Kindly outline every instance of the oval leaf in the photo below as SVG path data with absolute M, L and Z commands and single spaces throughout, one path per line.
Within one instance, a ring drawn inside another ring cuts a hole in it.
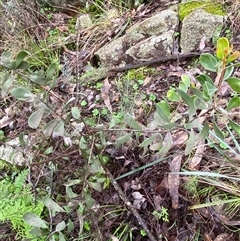
M 31 128 L 36 129 L 39 125 L 41 121 L 44 111 L 43 109 L 40 109 L 36 111 L 31 114 L 28 119 L 28 124 Z
M 229 102 L 227 108 L 228 111 L 232 109 L 240 106 L 240 98 L 236 96 L 232 98 Z
M 65 210 L 60 207 L 57 203 L 50 198 L 49 197 L 45 197 L 43 200 L 44 205 L 48 208 L 53 212 L 53 214 L 54 216 L 56 212 L 65 212 Z
M 167 93 L 167 98 L 172 101 L 177 101 L 177 102 L 181 100 L 179 96 L 178 95 L 174 90 L 170 89 Z
M 53 120 L 51 121 L 47 124 L 46 125 L 43 130 L 44 135 L 51 136 L 53 132 L 54 129 L 59 122 L 58 120 Z
M 232 74 L 234 70 L 234 66 L 232 65 L 231 65 L 227 67 L 225 72 L 223 80 L 224 79 L 225 80 L 229 78 Z
M 59 136 L 64 137 L 65 128 L 64 127 L 64 122 L 62 121 L 60 121 L 56 126 L 54 129 L 53 134 L 55 136 Z
M 78 119 L 80 118 L 80 112 L 78 108 L 77 107 L 73 107 L 72 106 L 71 111 L 73 118 Z
M 231 77 L 232 78 L 228 78 L 226 81 L 233 90 L 239 93 L 240 93 L 240 80 L 239 78 Z
M 1 94 L 3 98 L 7 93 L 9 89 L 12 84 L 12 82 L 15 80 L 11 77 L 7 79 L 3 82 L 2 87 Z
M 48 227 L 45 222 L 44 220 L 43 220 L 35 214 L 30 212 L 28 212 L 23 215 L 23 220 L 30 225 L 34 227 L 43 228 L 48 228 Z
M 222 37 L 218 39 L 217 42 L 217 48 L 216 53 L 218 58 L 222 60 L 228 55 L 230 50 L 229 46 L 229 42 L 227 38 L 223 37 Z
M 141 126 L 139 125 L 129 113 L 128 112 L 125 116 L 125 120 L 130 127 L 136 130 L 142 130 Z
M 58 223 L 55 230 L 57 231 L 61 231 L 65 229 L 66 225 L 67 224 L 63 221 L 59 223 Z
M 14 88 L 11 93 L 14 97 L 20 100 L 26 101 L 29 100 L 33 99 L 36 96 L 28 90 L 20 87 L 18 88 Z
M 212 55 L 208 53 L 204 53 L 206 54 L 202 54 L 199 59 L 200 63 L 205 69 L 210 71 L 215 72 L 217 71 L 217 67 L 218 63 L 216 58 Z

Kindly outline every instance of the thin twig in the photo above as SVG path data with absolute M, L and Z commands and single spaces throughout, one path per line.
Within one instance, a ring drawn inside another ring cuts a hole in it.
M 122 200 L 130 210 L 133 215 L 134 215 L 137 220 L 139 224 L 144 230 L 148 236 L 149 240 L 152 241 L 157 241 L 157 240 L 153 235 L 151 231 L 149 229 L 147 225 L 140 215 L 136 208 L 133 206 L 127 197 L 124 193 L 119 185 L 114 179 L 112 175 L 107 168 L 103 165 L 103 167 L 105 170 L 112 184 Z

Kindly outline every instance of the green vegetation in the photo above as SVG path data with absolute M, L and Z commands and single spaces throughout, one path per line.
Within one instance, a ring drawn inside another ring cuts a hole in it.
M 225 9 L 224 11 L 223 5 L 216 0 L 212 1 L 206 0 L 203 1 L 190 1 L 185 3 L 181 3 L 179 7 L 179 17 L 180 21 L 181 21 L 193 11 L 197 9 L 202 9 L 209 13 L 215 14 L 216 15 L 225 16 L 226 14 Z
M 144 238 L 148 239 L 152 234 L 166 240 L 174 230 L 178 233 L 188 214 L 192 219 L 199 209 L 207 211 L 200 217 L 205 226 L 214 215 L 225 216 L 221 221 L 222 227 L 227 226 L 232 233 L 237 232 L 235 220 L 238 226 L 240 197 L 239 184 L 239 151 L 240 126 L 236 114 L 240 106 L 240 79 L 234 73 L 240 66 L 238 61 L 240 52 L 233 49 L 227 37 L 216 36 L 216 54 L 205 53 L 200 56 L 199 61 L 194 63 L 194 67 L 201 65 L 202 72 L 194 77 L 182 73 L 177 82 L 172 82 L 168 79 L 161 79 L 164 71 L 158 72 L 152 68 L 142 68 L 113 76 L 107 76 L 106 69 L 100 67 L 96 69 L 84 60 L 76 58 L 76 52 L 84 52 L 90 45 L 107 43 L 105 34 L 113 22 L 103 18 L 111 6 L 102 1 L 93 1 L 86 11 L 97 14 L 95 19 L 97 23 L 90 30 L 82 33 L 79 45 L 74 41 L 64 42 L 66 35 L 75 31 L 73 25 L 77 19 L 70 19 L 67 32 L 63 33 L 52 25 L 46 28 L 46 38 L 34 40 L 30 34 L 24 41 L 25 48 L 20 45 L 1 52 L 0 66 L 1 82 L 1 121 L 0 141 L 1 145 L 10 145 L 8 141 L 17 137 L 20 143 L 12 148 L 24 153 L 27 162 L 20 167 L 16 167 L 6 160 L 0 162 L 0 223 L 9 224 L 19 240 L 51 241 L 80 240 L 122 240 L 126 241 Z M 207 7 L 210 13 L 213 6 L 208 2 L 192 1 L 180 6 L 182 19 L 195 8 Z M 190 235 L 197 241 L 203 241 L 203 233 L 198 223 Z M 121 12 L 133 7 L 132 1 L 128 1 L 128 6 L 122 2 L 114 1 L 113 5 Z M 47 23 L 54 20 L 54 10 L 51 14 L 48 9 L 41 9 L 41 14 L 46 15 Z M 223 86 L 230 91 L 226 98 L 222 96 Z M 62 56 L 63 52 L 70 54 L 67 63 Z M 169 233 L 159 233 L 159 227 L 164 227 Z M 79 68 L 73 71 L 72 67 L 76 61 Z M 214 14 L 218 10 L 218 6 L 214 5 Z M 221 9 L 217 14 L 225 14 Z M 147 228 L 151 222 L 151 231 Z M 79 71 L 83 67 L 83 74 Z M 179 217 L 175 218 L 176 211 Z
M 35 199 L 34 201 L 34 196 L 31 190 L 31 186 L 25 182 L 28 174 L 28 170 L 25 170 L 16 172 L 16 168 L 14 173 L 12 172 L 11 176 L 5 176 L 3 180 L 0 181 L 0 207 L 1 211 L 0 216 L 0 222 L 9 221 L 11 222 L 13 229 L 17 231 L 19 238 L 33 238 L 34 236 L 30 234 L 31 226 L 24 222 L 22 218 L 25 213 L 30 212 L 34 213 L 39 216 L 43 213 L 43 204 Z M 39 238 L 39 241 L 44 239 Z M 5 237 L 0 236 L 1 239 Z M 6 166 L 3 167 L 6 168 Z

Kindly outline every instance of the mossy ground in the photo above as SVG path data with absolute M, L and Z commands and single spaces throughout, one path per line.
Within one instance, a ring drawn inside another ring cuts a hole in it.
M 209 13 L 224 16 L 226 15 L 226 11 L 224 9 L 223 5 L 217 1 L 212 1 L 206 0 L 204 1 L 191 1 L 184 3 L 180 4 L 179 9 L 179 15 L 180 21 L 181 21 L 193 11 L 196 9 L 202 9 Z

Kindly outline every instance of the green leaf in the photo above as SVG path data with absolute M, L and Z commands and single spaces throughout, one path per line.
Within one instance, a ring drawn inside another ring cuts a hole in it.
M 44 72 L 45 71 L 42 70 L 38 71 L 35 75 L 31 75 L 30 78 L 31 81 L 39 85 L 47 86 L 45 85 L 47 85 L 46 82 L 44 74 Z
M 57 67 L 56 63 L 52 63 L 49 67 L 46 73 L 46 81 L 48 81 L 52 80 L 56 72 Z
M 52 211 L 53 216 L 56 216 L 54 215 L 58 212 L 64 212 L 66 211 L 62 208 L 54 201 L 52 199 L 48 197 L 44 197 L 43 199 L 43 203 L 48 209 Z
M 170 107 L 168 103 L 164 100 L 160 101 L 157 105 L 161 108 L 162 108 L 162 109 L 168 118 L 170 118 Z
M 232 109 L 240 106 L 240 98 L 237 96 L 236 96 L 232 98 L 229 102 L 227 106 L 227 109 L 228 111 Z
M 214 56 L 208 53 L 204 53 L 206 54 L 202 54 L 199 59 L 201 65 L 207 70 L 214 72 L 218 71 L 217 70 L 218 61 L 217 60 Z
M 34 112 L 29 116 L 28 120 L 28 124 L 31 128 L 35 129 L 38 128 L 39 125 L 41 121 L 44 111 L 43 109 L 38 109 L 38 110 Z
M 73 118 L 78 119 L 80 118 L 80 112 L 78 108 L 77 107 L 73 107 L 72 106 L 71 111 Z
M 194 141 L 199 142 L 203 140 L 208 136 L 209 132 L 209 125 L 207 121 L 205 121 L 204 126 L 202 130 L 200 132 L 196 137 L 196 140 Z
M 185 92 L 187 92 L 188 89 L 190 85 L 190 78 L 186 75 L 182 75 L 181 78 L 181 80 L 179 84 L 179 89 L 180 89 Z
M 203 87 L 204 92 L 210 96 L 211 97 L 213 97 L 214 94 L 217 90 L 217 88 L 213 85 L 208 82 L 205 82 L 204 86 Z
M 226 81 L 230 86 L 233 90 L 239 93 L 240 93 L 240 80 L 239 78 L 231 77 L 232 78 L 228 78 Z
M 58 120 L 54 119 L 56 120 L 52 120 L 47 124 L 46 124 L 43 130 L 44 135 L 51 136 L 53 132 L 54 129 L 59 122 L 59 120 Z
M 66 226 L 66 225 L 65 221 L 61 221 L 63 222 L 58 223 L 56 227 L 55 231 L 59 231 L 57 232 L 64 230 Z
M 14 61 L 10 62 L 2 63 L 2 67 L 3 66 L 7 68 L 12 70 L 16 69 L 16 63 L 17 62 Z
M 234 70 L 234 66 L 232 64 L 230 67 L 229 65 L 226 69 L 223 80 L 225 80 L 229 78 L 232 74 Z
M 119 147 L 123 144 L 129 141 L 131 137 L 132 134 L 130 133 L 128 134 L 127 134 L 116 139 L 118 140 L 115 141 L 116 147 Z
M 194 104 L 196 108 L 197 109 L 201 109 L 199 110 L 203 109 L 207 109 L 208 107 L 208 106 L 205 101 L 197 97 L 194 99 Z
M 223 58 L 229 54 L 230 47 L 229 49 L 229 42 L 227 38 L 223 37 L 222 37 L 218 39 L 217 42 L 216 53 L 218 58 L 222 60 L 225 59 Z
M 89 193 L 85 192 L 84 195 L 84 199 L 86 203 L 87 207 L 91 209 L 93 206 L 95 202 L 95 201 L 91 196 Z
M 150 137 L 144 140 L 139 146 L 139 147 L 143 147 L 144 149 L 143 153 L 141 154 L 144 155 L 145 155 L 148 149 L 149 145 L 153 144 L 151 143 L 159 136 L 156 134 L 154 135 L 153 135 Z
M 18 67 L 17 69 L 24 69 L 22 70 L 28 69 L 30 65 L 29 64 L 28 62 L 24 61 L 22 61 Z
M 40 229 L 42 228 L 35 227 L 29 231 L 29 233 L 36 237 L 40 237 L 44 236 L 44 232 Z
M 28 212 L 23 215 L 23 220 L 30 225 L 34 227 L 43 228 L 47 228 L 49 227 L 45 224 L 47 223 L 35 214 L 30 212 Z
M 160 104 L 156 104 L 156 111 L 160 118 L 164 121 L 168 123 L 170 123 L 169 114 L 170 116 L 170 109 L 166 102 L 165 101 L 166 105 L 162 102 L 162 104 L 158 103 Z
M 3 52 L 1 56 L 1 62 L 5 63 L 6 62 L 10 62 L 11 58 L 12 60 L 12 55 L 10 51 L 5 51 L 7 52 Z
M 99 192 L 103 191 L 102 190 L 101 184 L 97 182 L 90 182 L 89 180 L 88 184 L 94 189 Z
M 185 150 L 185 155 L 189 155 L 192 151 L 195 146 L 196 141 L 195 134 L 193 130 L 194 129 L 191 129 L 189 137 L 187 143 Z
M 59 236 L 58 239 L 59 237 L 58 241 L 66 241 L 66 240 L 62 232 L 59 232 Z
M 194 87 L 190 87 L 190 90 L 200 99 L 204 101 L 208 101 L 209 99 L 209 97 L 205 95 L 205 93 L 198 89 Z
M 172 101 L 179 102 L 181 99 L 177 93 L 172 89 L 171 89 L 169 90 L 168 90 L 167 94 L 167 98 Z
M 210 84 L 214 85 L 214 84 L 212 80 L 209 76 L 205 74 L 202 74 L 196 77 L 196 78 L 201 85 L 203 86 L 205 82 L 209 82 Z
M 170 132 L 168 132 L 164 138 L 162 146 L 158 153 L 158 156 L 159 154 L 162 158 L 163 157 L 168 153 L 171 148 L 173 144 L 172 136 Z
M 195 104 L 194 106 L 194 101 L 190 98 L 188 94 L 187 94 L 183 91 L 179 89 L 177 89 L 178 92 L 182 98 L 184 102 L 188 105 L 189 109 L 189 115 L 191 120 L 192 118 L 192 116 L 196 113 Z
M 19 69 L 20 64 L 22 63 L 24 59 L 28 54 L 26 51 L 23 51 L 19 52 L 19 53 L 16 58 L 16 63 L 15 68 L 18 69 Z
M 125 116 L 125 120 L 128 125 L 135 130 L 140 130 L 141 132 L 142 128 L 134 119 L 129 113 L 126 113 Z
M 55 129 L 54 127 L 53 135 L 64 137 L 65 135 L 64 134 L 65 132 L 64 123 L 65 122 L 61 121 L 56 125 Z
M 20 88 L 14 88 L 11 92 L 11 93 L 13 96 L 14 97 L 17 99 L 25 101 L 32 101 L 34 99 L 35 95 L 28 90 L 24 88 L 18 87 Z
M 229 121 L 230 125 L 233 130 L 240 136 L 240 125 L 230 120 Z
M 224 140 L 224 136 L 223 132 L 219 129 L 216 123 L 214 117 L 212 121 L 214 131 L 217 136 L 222 140 Z
M 4 75 L 4 81 L 3 79 L 1 93 L 2 97 L 4 97 L 7 93 L 12 84 L 12 82 L 15 80 L 11 77 L 8 76 L 10 75 L 6 73 L 5 77 Z

